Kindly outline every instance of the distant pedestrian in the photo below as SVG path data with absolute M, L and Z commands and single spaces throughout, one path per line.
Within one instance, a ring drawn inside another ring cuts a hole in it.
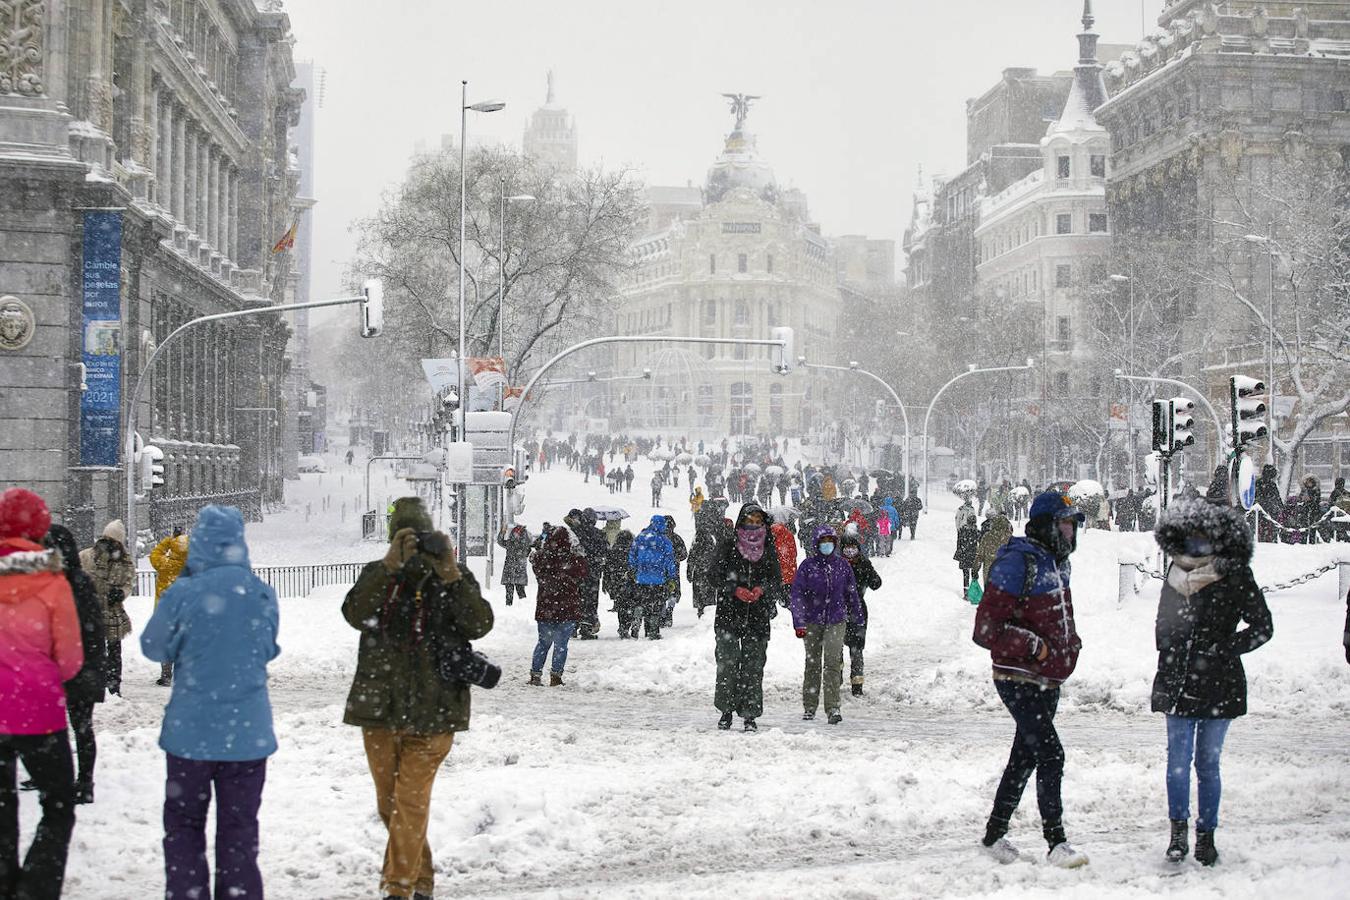
M 923 508 L 923 504 L 915 491 L 911 491 L 899 504 L 898 509 L 900 520 L 900 531 L 908 527 L 911 541 L 915 539 L 915 531 L 920 513 Z
M 664 481 L 659 471 L 653 474 L 650 484 L 652 504 L 653 508 L 660 508 L 662 491 L 664 485 Z
M 975 522 L 975 515 L 968 512 L 957 528 L 956 547 L 953 557 L 961 569 L 963 577 L 963 590 L 967 589 L 973 581 L 979 580 L 978 550 L 980 534 Z
M 582 613 L 584 584 L 589 575 L 588 562 L 582 551 L 579 539 L 563 526 L 554 529 L 533 562 L 536 578 L 538 582 L 535 614 L 538 638 L 532 657 L 529 685 L 541 686 L 543 669 L 552 648 L 550 686 L 562 686 L 570 638 Z
M 511 606 L 516 595 L 523 600 L 526 595 L 525 589 L 528 585 L 528 560 L 533 539 L 525 526 L 516 523 L 510 530 L 509 535 L 504 525 L 497 537 L 497 543 L 506 550 L 501 577 L 501 581 L 505 590 L 505 604 Z
M 175 526 L 170 536 L 161 541 L 150 552 L 150 563 L 156 573 L 155 594 L 155 606 L 157 607 L 161 596 L 173 583 L 182 571 L 187 559 L 188 551 L 188 539 L 181 526 Z M 167 687 L 172 685 L 172 663 L 167 662 L 161 665 L 161 674 L 156 684 Z
M 132 594 L 135 584 L 135 569 L 125 546 L 127 537 L 125 527 L 120 519 L 107 523 L 95 545 L 80 552 L 81 568 L 92 578 L 97 593 L 104 605 L 106 633 L 105 682 L 108 693 L 120 696 L 122 673 L 122 641 L 132 631 L 132 624 L 124 606 L 125 599 Z
M 258 866 L 259 834 L 258 818 L 268 758 L 277 748 L 267 684 L 267 664 L 277 656 L 278 608 L 275 592 L 250 572 L 243 518 L 236 508 L 210 505 L 200 511 L 190 539 L 187 571 L 166 591 L 140 636 L 141 650 L 150 661 L 175 664 L 178 674 L 165 710 L 159 743 L 168 760 L 163 811 L 166 897 L 212 897 L 212 877 L 206 858 L 206 825 L 213 792 L 216 803 L 214 897 L 263 897 L 263 879 Z

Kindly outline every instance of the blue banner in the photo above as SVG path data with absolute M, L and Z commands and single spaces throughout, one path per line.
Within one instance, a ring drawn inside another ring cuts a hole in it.
M 82 395 L 80 417 L 81 434 L 80 452 L 81 466 L 118 466 L 120 447 L 121 377 L 121 333 L 120 266 L 122 235 L 122 213 L 114 211 L 91 211 L 84 214 L 82 278 L 83 305 L 82 328 L 82 360 L 85 365 L 87 390 Z

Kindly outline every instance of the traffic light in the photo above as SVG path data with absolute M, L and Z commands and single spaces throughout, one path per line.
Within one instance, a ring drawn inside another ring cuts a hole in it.
M 1155 400 L 1152 403 L 1152 449 L 1157 452 L 1169 452 L 1169 437 L 1170 427 L 1168 422 L 1169 416 L 1169 407 L 1167 401 Z
M 773 371 L 778 374 L 785 375 L 790 374 L 792 362 L 796 357 L 794 331 L 791 327 L 781 326 L 771 328 L 771 338 L 783 343 L 772 348 L 771 358 Z
M 1194 419 L 1191 414 L 1195 406 L 1194 402 L 1186 398 L 1177 397 L 1168 401 L 1169 407 L 1169 431 L 1171 442 L 1168 451 L 1172 453 L 1182 450 L 1195 443 L 1193 428 Z
M 517 483 L 515 471 L 514 467 L 507 466 L 503 472 L 503 485 L 507 491 L 511 491 L 515 489 Z
M 874 412 L 875 418 L 879 420 L 883 419 L 885 414 L 885 401 L 880 399 L 875 401 Z
M 1248 442 L 1266 437 L 1269 433 L 1266 425 L 1258 420 L 1267 413 L 1267 401 L 1257 395 L 1265 393 L 1267 387 L 1263 381 L 1246 376 L 1237 375 L 1230 377 L 1230 401 L 1232 414 L 1233 443 L 1235 448 L 1240 448 Z
M 369 279 L 363 284 L 363 299 L 360 304 L 361 312 L 361 322 L 360 333 L 363 338 L 375 337 L 381 333 L 383 324 L 383 285 L 380 279 Z
M 142 448 L 140 455 L 140 460 L 142 468 L 142 490 L 147 492 L 164 484 L 163 451 L 153 445 L 147 445 Z

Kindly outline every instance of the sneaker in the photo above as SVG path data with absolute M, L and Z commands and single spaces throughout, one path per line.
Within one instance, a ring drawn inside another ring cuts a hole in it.
M 803 721 L 809 721 L 814 720 L 816 714 L 814 710 L 808 710 L 803 713 L 802 718 Z
M 754 718 L 745 718 L 743 724 L 743 730 L 746 732 L 757 732 L 757 725 Z
M 719 730 L 729 730 L 732 724 L 733 718 L 733 712 L 724 712 L 718 720 L 717 726 Z
M 828 724 L 833 725 L 839 724 L 843 721 L 842 716 L 839 712 L 835 711 L 828 714 L 827 719 Z
M 1006 865 L 1015 862 L 1020 858 L 1020 854 L 1016 847 L 1005 837 L 1000 837 L 991 846 L 981 842 L 980 847 L 983 852 L 999 863 Z
M 1047 862 L 1054 866 L 1068 869 L 1081 867 L 1088 864 L 1089 858 L 1085 853 L 1075 848 L 1069 842 L 1065 841 L 1055 845 L 1047 855 Z

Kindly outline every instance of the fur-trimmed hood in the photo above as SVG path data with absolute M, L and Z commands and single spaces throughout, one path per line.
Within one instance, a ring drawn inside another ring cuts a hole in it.
M 1186 555 L 1186 541 L 1188 536 L 1195 534 L 1203 535 L 1213 545 L 1215 570 L 1225 576 L 1241 571 L 1249 565 L 1253 554 L 1253 537 L 1240 509 L 1224 505 L 1218 505 L 1202 499 L 1176 500 L 1163 512 L 1156 527 L 1154 535 L 1159 547 L 1171 557 Z

